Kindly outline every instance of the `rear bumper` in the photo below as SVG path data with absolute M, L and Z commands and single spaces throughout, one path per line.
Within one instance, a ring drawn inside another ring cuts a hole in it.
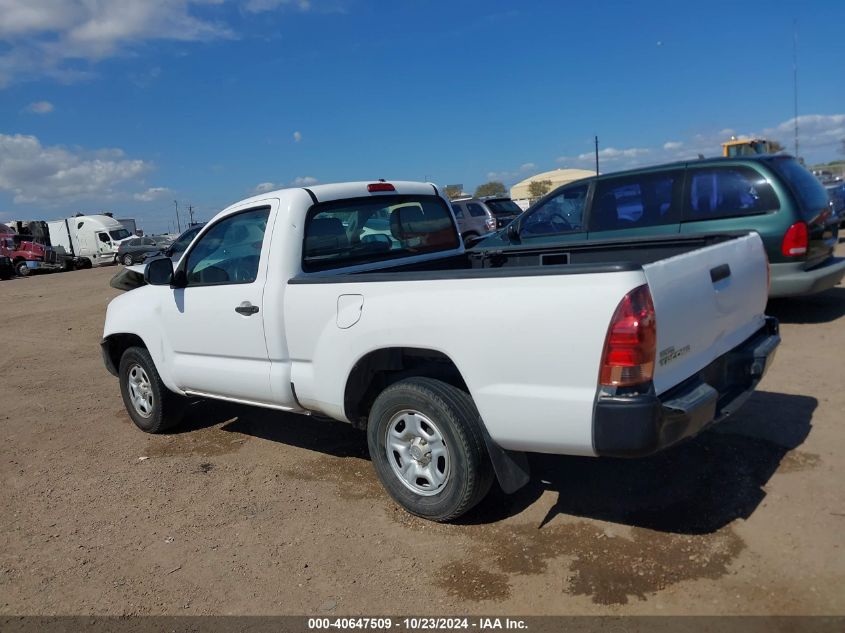
M 845 275 L 845 258 L 839 257 L 831 257 L 821 265 L 809 270 L 805 270 L 802 263 L 794 263 L 771 264 L 771 285 L 769 294 L 772 298 L 815 294 L 836 286 Z
M 770 366 L 780 341 L 777 320 L 767 316 L 766 325 L 744 342 L 719 358 L 682 384 L 658 397 L 654 393 L 632 396 L 599 397 L 595 407 L 593 430 L 594 453 L 601 456 L 640 457 L 652 454 L 697 434 L 705 428 L 731 415 L 746 401 Z

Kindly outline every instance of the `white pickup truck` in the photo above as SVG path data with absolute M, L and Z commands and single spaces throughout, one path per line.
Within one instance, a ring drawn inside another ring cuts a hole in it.
M 760 238 L 754 233 L 567 244 L 563 247 L 465 251 L 448 202 L 432 183 L 378 181 L 286 189 L 243 200 L 218 214 L 195 238 L 176 267 L 168 257 L 149 261 L 140 284 L 127 283 L 128 269 L 115 287 L 135 288 L 109 303 L 102 342 L 104 364 L 118 378 L 126 410 L 139 428 L 155 434 L 178 422 L 181 405 L 190 397 L 211 398 L 304 414 L 317 413 L 367 429 L 370 454 L 378 477 L 395 500 L 412 513 L 439 521 L 457 518 L 485 497 L 495 476 L 506 493 L 517 489 L 528 480 L 526 452 L 635 457 L 652 453 L 691 436 L 735 411 L 762 378 L 780 341 L 776 321 L 763 315 L 767 297 L 767 261 Z

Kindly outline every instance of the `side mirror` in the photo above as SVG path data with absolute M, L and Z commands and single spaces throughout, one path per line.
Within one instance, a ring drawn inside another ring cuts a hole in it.
M 513 221 L 508 225 L 507 230 L 507 235 L 510 242 L 515 243 L 520 243 L 521 241 L 518 223 L 518 221 Z
M 174 277 L 173 264 L 172 260 L 166 257 L 154 259 L 149 261 L 144 270 L 144 279 L 147 284 L 154 285 L 170 285 Z

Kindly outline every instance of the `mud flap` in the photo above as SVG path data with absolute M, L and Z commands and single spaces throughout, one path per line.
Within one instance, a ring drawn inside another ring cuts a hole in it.
M 500 447 L 489 435 L 483 423 L 481 428 L 488 454 L 491 460 L 499 484 L 505 494 L 511 494 L 526 485 L 530 479 L 530 468 L 526 453 L 506 450 Z

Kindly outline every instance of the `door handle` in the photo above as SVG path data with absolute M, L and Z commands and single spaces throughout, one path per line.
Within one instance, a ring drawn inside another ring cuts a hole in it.
M 249 316 L 259 312 L 259 306 L 254 305 L 247 301 L 243 301 L 239 306 L 235 307 L 235 312 L 236 312 L 245 316 Z
M 722 265 L 715 267 L 710 270 L 710 275 L 712 283 L 716 283 L 724 279 L 729 277 L 731 274 L 730 266 L 727 264 L 722 264 Z

